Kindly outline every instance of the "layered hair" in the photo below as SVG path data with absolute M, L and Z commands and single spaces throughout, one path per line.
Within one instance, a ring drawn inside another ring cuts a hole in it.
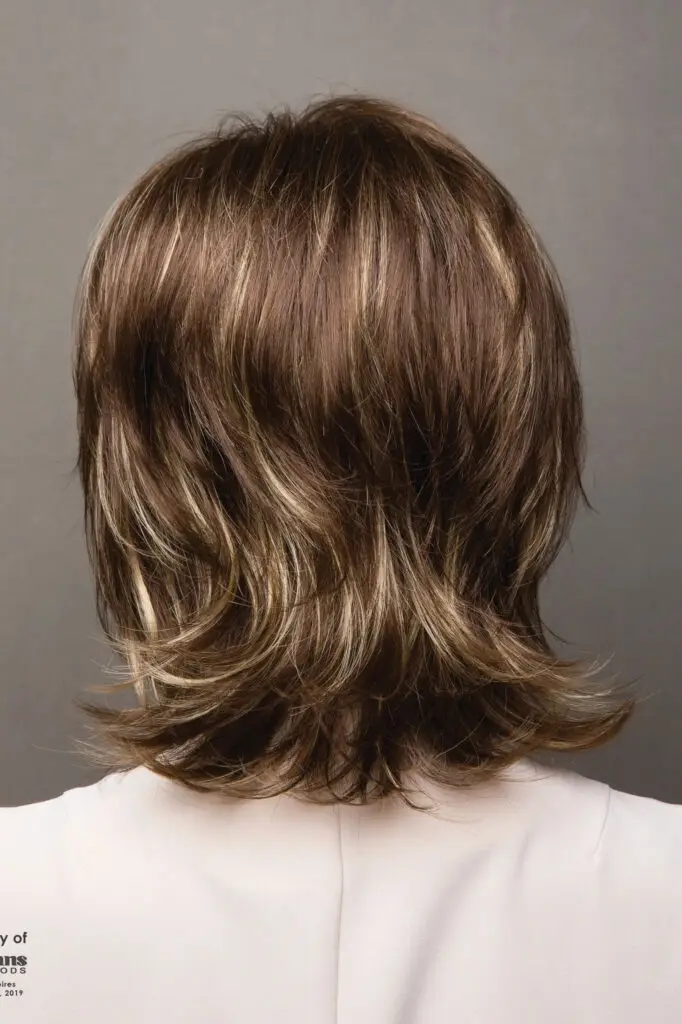
M 614 735 L 631 712 L 634 699 L 612 680 L 597 685 L 594 668 L 553 653 L 539 612 L 538 587 L 564 540 L 583 490 L 583 412 L 566 305 L 552 262 L 510 193 L 462 144 L 425 118 L 389 102 L 357 96 L 326 99 L 298 113 L 282 110 L 257 121 L 238 116 L 159 162 L 112 208 L 91 249 L 78 290 L 74 366 L 86 535 L 95 577 L 98 615 L 108 640 L 123 657 L 134 705 L 116 709 L 78 700 L 97 734 L 99 758 L 119 771 L 141 765 L 193 788 L 261 798 L 289 791 L 322 801 L 369 802 L 395 792 L 411 804 L 406 780 L 412 771 L 449 786 L 473 783 L 538 750 L 574 750 L 595 746 Z

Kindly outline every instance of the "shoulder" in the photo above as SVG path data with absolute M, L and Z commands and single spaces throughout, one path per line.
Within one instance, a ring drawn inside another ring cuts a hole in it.
M 653 927 L 660 927 L 659 910 L 665 907 L 666 920 L 674 914 L 678 931 L 682 936 L 682 806 L 624 792 L 575 772 L 545 767 L 533 762 L 526 762 L 514 771 L 508 784 L 510 816 L 517 823 L 510 828 L 522 843 L 535 877 L 554 879 L 557 886 L 588 893 L 591 908 L 606 919 L 633 916 L 648 917 Z
M 595 921 L 595 937 L 603 940 L 614 966 L 614 976 L 625 979 L 629 971 L 636 977 L 648 979 L 648 990 L 654 1004 L 673 1008 L 679 1014 L 682 1004 L 682 807 L 611 789 L 607 812 L 594 856 L 596 897 L 602 910 L 599 920 Z M 628 979 L 622 982 L 626 987 L 634 983 Z
M 0 904 L 3 920 L 2 932 L 33 933 L 50 922 L 64 919 L 64 909 L 69 897 L 70 885 L 65 883 L 64 874 L 67 863 L 64 853 L 67 837 L 68 819 L 67 802 L 63 794 L 47 800 L 21 806 L 0 808 Z
M 638 796 L 617 790 L 605 784 L 571 771 L 545 768 L 530 762 L 520 774 L 521 780 L 537 781 L 537 790 L 529 802 L 535 813 L 545 824 L 547 831 L 559 835 L 565 832 L 580 837 L 583 851 L 595 865 L 633 870 L 644 861 L 650 865 L 677 859 L 682 848 L 682 805 L 666 803 L 651 797 Z
M 590 822 L 587 834 L 592 861 L 603 867 L 633 869 L 645 863 L 651 868 L 672 861 L 676 862 L 682 849 L 682 805 L 667 803 L 654 798 L 630 794 L 570 771 L 549 771 L 545 784 L 549 808 L 563 807 L 565 816 L 569 822 Z M 682 876 L 682 863 L 678 869 Z
M 108 776 L 96 783 L 69 789 L 58 795 L 46 800 L 13 807 L 0 807 L 0 903 L 30 892 L 37 899 L 41 892 L 69 891 L 71 878 L 76 870 L 84 837 L 99 832 L 101 822 L 109 816 L 111 802 L 109 792 L 114 789 L 112 776 Z
M 611 853 L 615 836 L 628 840 L 627 848 L 633 850 L 646 841 L 647 835 L 660 849 L 679 843 L 682 838 L 682 805 L 666 803 L 651 797 L 638 796 L 617 790 L 604 783 L 570 770 L 543 766 L 533 761 L 524 761 L 517 764 L 508 774 L 506 784 L 510 793 L 513 786 L 519 796 L 519 804 L 524 803 L 533 814 L 542 818 L 550 816 L 554 824 L 560 828 L 564 823 L 571 828 L 580 821 L 588 827 L 583 830 L 587 842 L 592 845 L 592 853 L 597 857 L 607 857 Z
M 627 947 L 631 959 L 640 955 L 642 964 L 651 964 L 652 958 L 665 961 L 668 956 L 674 958 L 675 971 L 682 969 L 682 806 L 623 792 L 571 772 L 550 772 L 543 783 L 545 805 L 540 832 L 550 836 L 556 865 L 573 880 L 572 886 L 577 906 L 589 906 L 589 923 L 615 948 Z
M 54 846 L 62 840 L 67 812 L 66 793 L 46 800 L 18 806 L 0 807 L 0 864 L 4 877 L 15 863 L 18 870 L 36 857 L 54 852 Z
M 0 860 L 17 849 L 20 844 L 30 845 L 32 841 L 45 840 L 46 832 L 55 838 L 80 827 L 89 828 L 100 821 L 136 809 L 141 799 L 148 796 L 150 785 L 147 779 L 151 774 L 140 768 L 127 772 L 113 772 L 92 783 L 70 788 L 47 800 L 11 807 L 0 807 Z
M 108 906 L 121 890 L 115 886 L 121 870 L 121 850 L 136 849 L 136 834 L 145 817 L 138 772 L 130 776 L 111 774 L 93 784 L 72 788 L 50 799 L 20 806 L 0 808 L 0 908 L 3 920 L 0 931 L 28 932 L 32 935 L 61 936 L 84 915 L 95 898 Z M 134 881 L 135 873 L 129 869 L 124 877 Z
M 609 789 L 608 806 L 595 854 L 595 859 L 603 874 L 609 872 L 622 886 L 636 881 L 640 890 L 663 891 L 669 899 L 676 899 L 682 909 L 682 806 Z

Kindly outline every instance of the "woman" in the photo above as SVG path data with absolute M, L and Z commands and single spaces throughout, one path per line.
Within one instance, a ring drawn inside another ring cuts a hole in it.
M 255 1024 L 473 1024 L 680 1021 L 682 1012 L 682 810 L 535 764 L 536 751 L 590 748 L 614 736 L 633 710 L 633 696 L 551 652 L 538 611 L 538 587 L 566 535 L 582 486 L 583 432 L 581 399 L 564 299 L 548 256 L 510 194 L 463 146 L 424 118 L 386 102 L 352 96 L 229 126 L 176 152 L 148 171 L 107 217 L 86 264 L 78 299 L 74 369 L 87 532 L 102 625 L 127 664 L 136 706 L 114 709 L 84 703 L 111 771 L 100 783 L 0 815 L 0 978 L 16 1020 L 35 1022 L 227 1022 Z

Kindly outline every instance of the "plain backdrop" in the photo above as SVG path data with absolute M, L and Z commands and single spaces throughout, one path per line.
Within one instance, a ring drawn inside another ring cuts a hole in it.
M 557 760 L 621 789 L 682 803 L 680 586 L 682 578 L 680 260 L 682 241 L 682 5 L 679 0 L 346 0 L 115 0 L 3 0 L 0 9 L 0 805 L 36 801 L 96 780 L 103 772 L 83 765 L 72 749 L 72 738 L 85 735 L 70 698 L 102 679 L 109 656 L 98 630 L 83 538 L 80 488 L 71 472 L 75 456 L 75 408 L 70 379 L 71 313 L 75 283 L 90 237 L 109 206 L 155 158 L 234 109 L 257 113 L 286 103 L 295 107 L 329 92 L 364 91 L 404 102 L 442 122 L 490 166 L 514 193 L 545 241 L 563 277 L 572 310 L 584 387 L 590 448 L 584 483 L 597 513 L 579 513 L 571 538 L 542 592 L 545 619 L 568 642 L 567 653 L 612 659 L 608 669 L 637 680 L 646 700 L 623 736 L 602 751 Z

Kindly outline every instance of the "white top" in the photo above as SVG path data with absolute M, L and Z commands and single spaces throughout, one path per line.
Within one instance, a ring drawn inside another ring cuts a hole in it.
M 679 1024 L 682 1020 L 682 807 L 620 793 L 574 774 L 523 761 L 502 780 L 467 791 L 428 788 L 442 802 L 437 817 L 411 810 L 394 798 L 381 805 L 323 807 L 290 796 L 248 801 L 191 792 L 140 768 L 29 806 L 0 809 L 0 1019 L 35 1024 L 418 1024 Z

